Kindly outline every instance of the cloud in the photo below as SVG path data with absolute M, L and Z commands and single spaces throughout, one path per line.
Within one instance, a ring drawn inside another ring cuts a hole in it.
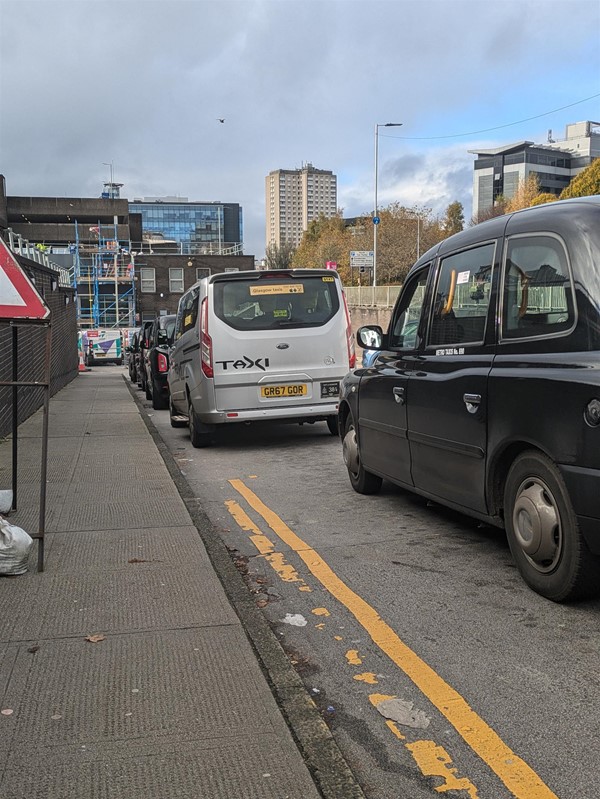
M 264 251 L 264 178 L 272 169 L 297 167 L 307 161 L 338 174 L 339 202 L 350 213 L 368 212 L 373 206 L 373 135 L 375 123 L 403 122 L 397 141 L 380 137 L 380 197 L 383 204 L 393 200 L 437 208 L 459 198 L 469 215 L 473 157 L 466 152 L 480 136 L 432 139 L 489 128 L 536 115 L 596 93 L 600 61 L 597 43 L 600 9 L 596 0 L 571 0 L 568 18 L 586 21 L 569 27 L 569 58 L 549 56 L 549 42 L 557 42 L 556 15 L 566 13 L 562 6 L 537 0 L 458 0 L 454 2 L 393 0 L 168 0 L 0 0 L 0 93 L 4 109 L 0 117 L 1 170 L 10 195 L 98 196 L 110 173 L 104 162 L 114 162 L 115 180 L 124 184 L 123 197 L 171 195 L 239 203 L 243 206 L 246 252 L 260 256 Z M 597 101 L 537 121 L 497 131 L 498 143 L 534 137 L 535 130 L 562 129 L 567 122 L 598 118 Z

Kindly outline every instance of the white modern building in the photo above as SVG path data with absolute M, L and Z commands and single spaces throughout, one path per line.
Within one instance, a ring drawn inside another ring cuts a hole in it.
M 266 196 L 266 246 L 275 245 L 279 247 L 285 242 L 297 247 L 300 243 L 303 234 L 311 221 L 317 219 L 322 215 L 332 217 L 337 213 L 337 178 L 331 171 L 316 169 L 311 163 L 307 163 L 299 169 L 293 170 L 280 169 L 270 172 L 265 180 Z
M 474 164 L 473 197 L 473 215 L 477 216 L 492 208 L 499 196 L 509 199 L 514 195 L 520 182 L 534 172 L 538 175 L 540 191 L 558 195 L 571 182 L 572 178 L 600 156 L 600 122 L 585 121 L 566 125 L 565 139 L 553 140 L 552 131 L 548 131 L 548 141 L 544 144 L 536 144 L 530 141 L 522 141 L 492 149 L 468 151 L 478 156 Z

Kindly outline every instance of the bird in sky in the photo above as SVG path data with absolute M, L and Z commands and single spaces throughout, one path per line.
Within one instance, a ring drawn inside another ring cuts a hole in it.
M 217 121 L 221 122 L 219 123 L 224 123 L 225 121 L 225 119 L 223 118 L 217 118 Z

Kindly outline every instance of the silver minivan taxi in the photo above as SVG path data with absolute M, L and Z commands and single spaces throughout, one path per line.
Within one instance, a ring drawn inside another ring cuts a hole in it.
M 182 295 L 178 309 L 169 366 L 170 414 L 172 427 L 189 426 L 191 443 L 196 447 L 208 446 L 214 438 L 218 425 L 266 420 L 326 421 L 331 433 L 337 434 L 337 416 L 340 381 L 356 363 L 350 318 L 340 278 L 334 270 L 297 269 L 289 270 L 228 272 L 203 278 Z

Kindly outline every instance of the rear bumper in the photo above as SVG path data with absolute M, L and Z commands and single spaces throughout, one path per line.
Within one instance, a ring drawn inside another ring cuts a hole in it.
M 600 470 L 571 466 L 560 465 L 559 467 L 567 488 L 578 521 L 579 527 L 588 547 L 593 554 L 600 555 L 600 506 L 598 500 L 600 493 Z
M 314 421 L 323 420 L 332 415 L 337 416 L 339 406 L 337 402 L 298 406 L 275 407 L 247 410 L 233 410 L 225 411 L 197 412 L 200 421 L 206 424 L 217 424 L 254 421 L 296 419 L 300 421 L 304 419 Z

